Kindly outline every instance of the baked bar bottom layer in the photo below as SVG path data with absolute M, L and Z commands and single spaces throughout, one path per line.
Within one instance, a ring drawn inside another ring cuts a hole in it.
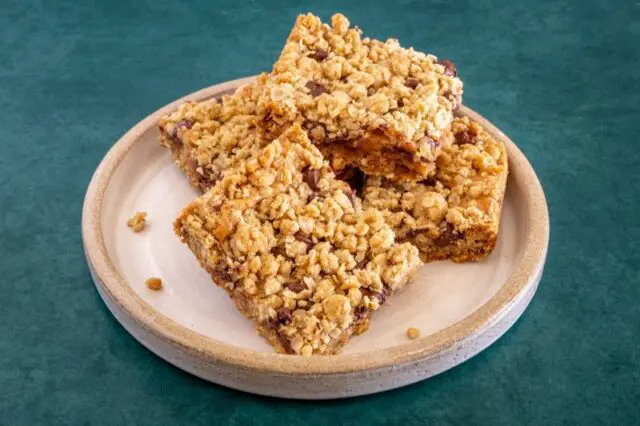
M 204 191 L 212 186 L 217 180 L 217 178 L 213 176 L 209 179 L 198 173 L 197 170 L 198 165 L 196 160 L 192 157 L 193 149 L 183 143 L 174 136 L 170 135 L 161 129 L 160 136 L 160 141 L 161 145 L 170 149 L 172 156 L 174 162 L 177 166 L 188 178 L 192 186 L 202 191 Z
M 478 124 L 465 117 L 455 119 L 452 126 L 453 144 L 444 147 L 438 160 L 435 175 L 420 182 L 396 182 L 378 177 L 366 178 L 363 194 L 365 206 L 382 210 L 386 221 L 394 230 L 398 241 L 411 242 L 420 250 L 422 261 L 450 259 L 456 262 L 475 261 L 481 260 L 492 252 L 497 240 L 508 172 L 507 152 L 503 143 L 494 139 Z
M 460 263 L 470 261 L 481 261 L 491 253 L 495 247 L 497 239 L 497 235 L 496 231 L 489 229 L 470 229 L 457 236 L 453 235 L 450 237 L 432 239 L 427 233 L 415 235 L 401 240 L 414 244 L 420 251 L 420 256 L 423 262 L 427 263 L 432 261 L 449 259 L 456 263 Z
M 318 147 L 326 158 L 330 161 L 331 166 L 336 173 L 351 167 L 357 168 L 367 175 L 374 176 L 386 176 L 389 180 L 402 181 L 420 181 L 432 175 L 436 168 L 436 160 L 443 147 L 450 143 L 451 139 L 450 134 L 445 134 L 440 142 L 430 143 L 428 156 L 417 157 L 412 153 L 390 143 L 384 143 L 386 139 L 378 136 L 375 142 L 364 143 L 360 141 L 353 143 L 344 142 L 330 143 L 317 143 Z
M 229 170 L 213 188 L 187 206 L 175 222 L 175 232 L 189 247 L 217 285 L 225 289 L 243 314 L 252 320 L 258 330 L 276 349 L 290 354 L 321 355 L 334 353 L 354 334 L 364 331 L 373 312 L 377 311 L 393 293 L 407 283 L 413 270 L 421 264 L 417 248 L 408 243 L 396 244 L 394 234 L 379 210 L 362 208 L 361 201 L 347 183 L 337 179 L 317 148 L 313 146 L 300 126 L 295 125 L 253 157 Z
M 244 292 L 230 289 L 225 283 L 224 279 L 219 270 L 215 270 L 201 260 L 206 258 L 206 252 L 196 256 L 202 268 L 206 270 L 217 285 L 225 290 L 238 311 L 246 318 L 254 323 L 257 331 L 278 353 L 287 354 L 295 353 L 288 337 L 279 331 L 277 327 L 271 327 L 268 322 L 261 321 L 258 307 Z M 359 335 L 367 330 L 373 311 L 363 311 L 349 328 L 344 330 L 334 339 L 329 342 L 322 354 L 327 355 L 337 354 L 350 339 L 351 335 Z M 195 254 L 202 250 L 201 236 L 189 229 L 184 229 L 182 234 L 184 241 Z M 386 297 L 386 293 L 384 298 L 378 298 L 380 305 L 384 304 Z M 408 273 L 403 282 L 407 282 L 410 278 Z M 402 287 L 404 283 L 398 283 L 398 288 Z

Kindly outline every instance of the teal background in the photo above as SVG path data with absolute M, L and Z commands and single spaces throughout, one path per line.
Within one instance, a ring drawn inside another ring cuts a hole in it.
M 267 424 L 271 425 L 308 424 L 640 424 L 640 231 L 638 209 L 640 205 L 640 7 L 638 2 L 507 1 L 365 1 L 361 2 L 233 1 L 0 1 L 0 424 Z M 81 203 L 91 175 L 107 150 L 124 132 L 149 113 L 184 94 L 209 85 L 269 69 L 298 12 L 312 11 L 326 19 L 339 10 L 373 37 L 398 37 L 402 43 L 454 60 L 465 83 L 465 103 L 486 116 L 516 141 L 534 166 L 546 192 L 551 218 L 551 242 L 546 270 L 537 295 L 519 322 L 495 345 L 468 362 L 431 380 L 379 395 L 334 402 L 296 402 L 257 397 L 213 385 L 187 375 L 148 352 L 121 328 L 104 306 L 94 288 L 83 255 L 80 231 Z

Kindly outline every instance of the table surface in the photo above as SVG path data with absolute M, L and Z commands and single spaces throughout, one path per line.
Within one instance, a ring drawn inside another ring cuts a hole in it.
M 640 424 L 640 228 L 639 224 L 640 130 L 640 7 L 637 2 L 508 1 L 373 1 L 364 2 L 256 1 L 70 1 L 0 0 L 0 107 L 2 114 L 0 173 L 0 424 L 62 423 L 67 424 L 286 424 L 306 421 L 321 424 L 539 424 Z M 312 402 L 283 401 L 245 394 L 204 382 L 169 365 L 143 348 L 114 320 L 95 291 L 83 254 L 80 231 L 81 205 L 90 176 L 107 150 L 124 132 L 149 113 L 182 95 L 218 82 L 269 70 L 298 12 L 312 11 L 325 19 L 340 10 L 372 37 L 398 37 L 401 43 L 454 60 L 465 83 L 465 103 L 495 123 L 520 146 L 536 170 L 546 192 L 551 218 L 551 239 L 546 271 L 535 299 L 516 325 L 492 347 L 459 367 L 427 381 L 387 393 L 344 401 Z

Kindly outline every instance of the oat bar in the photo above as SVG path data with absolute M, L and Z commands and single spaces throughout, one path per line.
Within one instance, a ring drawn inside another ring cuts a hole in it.
M 449 258 L 457 262 L 482 259 L 492 251 L 496 243 L 508 170 L 506 150 L 503 143 L 494 139 L 478 124 L 465 117 L 455 119 L 452 126 L 455 142 L 444 149 L 438 160 L 437 172 L 434 177 L 418 183 L 397 183 L 376 177 L 367 179 L 364 190 L 364 205 L 382 210 L 386 220 L 393 228 L 399 241 L 407 241 L 417 245 L 424 262 Z
M 255 82 L 238 88 L 234 94 L 199 102 L 188 101 L 179 106 L 178 110 L 160 119 L 160 141 L 162 145 L 171 149 L 175 161 L 179 168 L 185 172 L 194 186 L 204 191 L 213 186 L 222 176 L 225 170 L 256 154 L 263 144 L 260 132 L 256 128 L 256 102 L 266 76 L 261 74 Z
M 446 142 L 454 111 L 460 105 L 463 87 L 452 62 L 399 46 L 398 40 L 390 39 L 385 42 L 361 37 L 361 31 L 356 27 L 351 27 L 347 18 L 339 14 L 332 16 L 330 27 L 311 14 L 299 16 L 265 86 L 264 92 L 258 103 L 260 123 L 266 134 L 276 135 L 292 122 L 300 122 L 337 172 L 349 165 L 358 167 L 368 175 L 381 175 L 398 180 L 418 180 L 426 177 L 433 169 L 440 146 Z
M 374 209 L 364 209 L 347 184 L 337 179 L 317 148 L 312 145 L 300 125 L 295 125 L 266 147 L 255 157 L 230 170 L 210 191 L 186 207 L 175 223 L 175 231 L 190 248 L 218 286 L 226 290 L 239 310 L 256 324 L 258 331 L 281 353 L 308 355 L 335 353 L 351 336 L 367 329 L 370 315 L 380 307 L 391 294 L 407 282 L 411 273 L 420 263 L 418 250 L 410 244 L 395 244 L 393 231 L 385 222 L 381 212 Z

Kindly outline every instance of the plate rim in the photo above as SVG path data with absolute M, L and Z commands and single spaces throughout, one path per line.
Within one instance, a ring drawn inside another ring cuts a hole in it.
M 252 76 L 216 84 L 189 94 L 166 105 L 146 117 L 130 129 L 114 144 L 101 161 L 93 175 L 87 189 L 82 209 L 82 237 L 87 261 L 97 277 L 96 284 L 140 326 L 160 339 L 200 359 L 204 364 L 221 363 L 255 371 L 274 374 L 314 376 L 380 369 L 417 361 L 434 356 L 479 333 L 509 306 L 528 285 L 545 260 L 550 230 L 547 204 L 542 187 L 532 167 L 522 152 L 508 137 L 482 116 L 462 104 L 458 112 L 478 122 L 494 137 L 504 142 L 508 151 L 509 173 L 525 186 L 524 199 L 529 227 L 525 240 L 526 246 L 521 259 L 510 277 L 494 296 L 465 318 L 433 334 L 392 347 L 356 353 L 330 356 L 300 357 L 243 348 L 202 335 L 172 320 L 156 310 L 139 296 L 120 274 L 109 258 L 102 233 L 101 224 L 102 201 L 111 179 L 120 164 L 143 133 L 157 125 L 160 117 L 176 109 L 179 104 L 187 100 L 203 100 L 232 90 L 256 78 Z

